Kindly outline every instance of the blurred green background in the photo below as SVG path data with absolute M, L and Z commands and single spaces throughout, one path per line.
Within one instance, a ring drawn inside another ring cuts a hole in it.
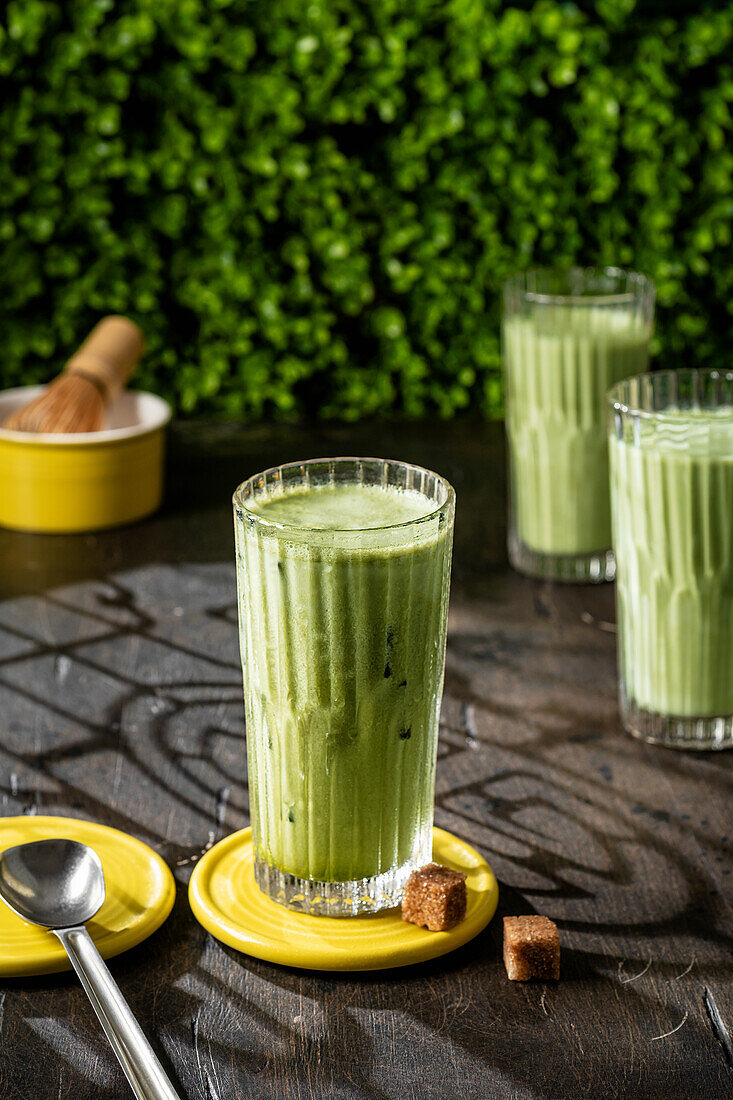
M 142 324 L 150 345 L 136 384 L 159 391 L 186 414 L 258 418 L 452 415 L 463 409 L 501 414 L 498 291 L 507 274 L 535 263 L 613 263 L 650 273 L 658 284 L 657 364 L 730 366 L 733 340 L 733 3 L 711 5 L 604 0 L 510 5 L 480 0 L 9 0 L 0 16 L 0 387 L 49 379 L 98 317 L 105 312 L 127 312 Z

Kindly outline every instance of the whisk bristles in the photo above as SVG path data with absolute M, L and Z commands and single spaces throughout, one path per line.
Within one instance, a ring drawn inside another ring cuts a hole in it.
M 38 433 L 74 433 L 98 431 L 103 427 L 106 409 L 106 404 L 101 387 L 89 378 L 73 371 L 65 371 L 48 385 L 42 393 L 25 407 L 15 411 L 3 422 L 2 427 L 9 430 Z

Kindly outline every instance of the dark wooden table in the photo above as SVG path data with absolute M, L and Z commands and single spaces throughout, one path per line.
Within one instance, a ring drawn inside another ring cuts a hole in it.
M 461 423 L 309 428 L 180 425 L 172 431 L 166 508 L 159 516 L 126 530 L 71 538 L 0 533 L 0 814 L 63 814 L 93 819 L 124 829 L 152 845 L 175 871 L 179 896 L 169 921 L 148 942 L 112 961 L 111 968 L 185 1098 L 192 1100 L 243 1098 L 497 1098 L 726 1098 L 733 1095 L 731 865 L 731 754 L 682 755 L 638 743 L 621 731 L 617 712 L 612 587 L 554 587 L 522 579 L 507 568 L 505 554 L 505 475 L 501 426 Z M 489 859 L 501 883 L 500 912 L 485 933 L 460 951 L 432 964 L 353 978 L 296 971 L 259 962 L 221 946 L 197 925 L 187 906 L 186 884 L 196 857 L 217 838 L 247 823 L 243 714 L 237 642 L 230 495 L 242 478 L 276 462 L 338 453 L 387 455 L 427 464 L 448 476 L 459 492 L 454 573 L 435 821 L 467 838 Z M 0 1097 L 15 1100 L 126 1098 L 130 1095 L 81 989 L 70 975 L 5 982 L 0 988 Z M 564 977 L 558 985 L 508 983 L 501 960 L 501 914 L 544 912 L 560 924 Z

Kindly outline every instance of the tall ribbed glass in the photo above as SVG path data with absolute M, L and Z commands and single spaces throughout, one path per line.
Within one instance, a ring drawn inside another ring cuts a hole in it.
M 614 578 L 608 481 L 608 456 L 605 425 L 605 394 L 612 384 L 646 369 L 654 308 L 654 285 L 646 276 L 613 268 L 572 270 L 536 269 L 513 277 L 505 284 L 502 341 L 510 482 L 509 555 L 512 566 L 530 576 L 567 581 L 606 581 Z
M 290 908 L 322 915 L 342 916 L 397 905 L 409 873 L 431 859 L 435 764 L 443 679 L 455 492 L 440 476 L 410 464 L 374 459 L 338 458 L 277 467 L 247 480 L 234 495 L 240 635 L 245 691 L 249 787 L 257 882 L 264 893 Z
M 718 749 L 733 745 L 733 373 L 681 370 L 642 375 L 615 386 L 608 395 L 614 544 L 617 563 L 616 581 L 621 709 L 626 728 L 640 738 L 671 747 L 689 749 Z

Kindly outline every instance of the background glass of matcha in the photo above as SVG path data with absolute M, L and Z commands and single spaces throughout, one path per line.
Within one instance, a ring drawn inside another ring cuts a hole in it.
M 281 466 L 258 475 L 241 485 L 234 496 L 240 635 L 245 687 L 248 772 L 257 883 L 266 894 L 290 908 L 321 915 L 341 916 L 395 906 L 411 870 L 431 860 L 435 764 L 443 678 L 455 494 L 448 482 L 423 468 L 389 460 L 341 458 Z M 382 487 L 373 526 L 349 529 L 349 493 L 343 495 L 343 517 L 339 530 L 285 525 L 267 519 L 267 500 L 325 487 Z M 410 490 L 413 501 L 406 523 L 401 490 Z
M 547 267 L 518 274 L 505 283 L 502 334 L 510 488 L 508 548 L 511 565 L 519 571 L 534 577 L 579 582 L 613 580 L 615 568 L 611 540 L 605 395 L 611 384 L 645 370 L 653 321 L 655 292 L 653 283 L 643 275 L 614 268 L 555 270 Z
M 646 740 L 681 749 L 716 749 L 733 745 L 733 373 L 681 370 L 648 374 L 619 383 L 609 393 L 612 514 L 617 566 L 616 588 L 621 710 L 627 730 Z

